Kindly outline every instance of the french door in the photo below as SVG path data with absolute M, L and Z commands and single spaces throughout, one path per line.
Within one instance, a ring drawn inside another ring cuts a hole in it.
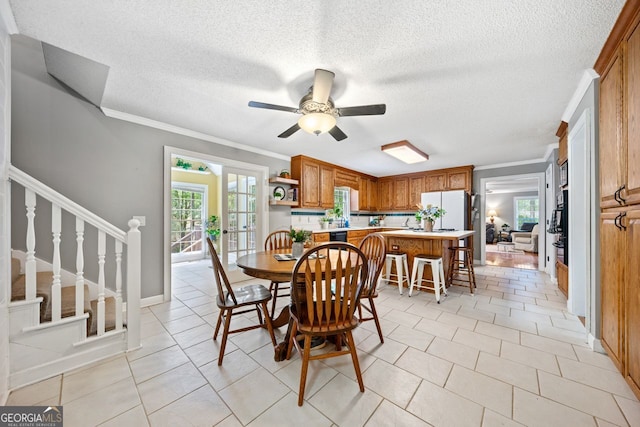
M 207 190 L 204 185 L 173 182 L 171 189 L 171 262 L 178 262 L 202 259 L 205 255 L 204 249 L 203 222 L 206 217 L 207 195 Z
M 231 281 L 242 280 L 246 278 L 237 267 L 235 263 L 238 257 L 255 252 L 262 249 L 263 221 L 258 219 L 263 218 L 266 213 L 262 202 L 263 198 L 262 185 L 259 185 L 262 173 L 249 170 L 223 166 L 222 181 L 222 205 L 223 209 L 221 242 L 222 246 L 222 262 L 226 267 L 227 272 Z

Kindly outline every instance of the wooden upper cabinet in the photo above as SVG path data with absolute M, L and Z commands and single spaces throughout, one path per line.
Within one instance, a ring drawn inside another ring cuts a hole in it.
M 562 121 L 555 135 L 559 138 L 558 165 L 562 165 L 567 161 L 568 157 L 568 144 L 567 135 L 568 123 L 563 121 Z
M 409 209 L 409 178 L 397 178 L 393 180 L 393 185 L 392 192 L 393 190 L 392 207 L 393 209 L 400 210 Z
M 334 205 L 334 184 L 335 180 L 334 175 L 334 169 L 328 166 L 320 165 L 320 206 L 324 208 L 332 208 Z
M 369 206 L 368 209 L 374 211 L 378 209 L 378 199 L 379 201 L 378 192 L 378 185 L 377 180 L 368 179 L 368 202 Z
M 622 72 L 623 60 L 621 55 L 617 55 L 600 80 L 600 103 L 599 108 L 600 120 L 599 151 L 600 187 L 600 204 L 602 208 L 618 206 L 619 205 L 614 196 L 621 186 L 622 176 L 622 167 L 621 162 L 627 162 L 623 154 L 622 127 L 622 91 L 623 79 Z
M 447 190 L 465 190 L 470 191 L 470 181 L 471 177 L 469 171 L 453 171 L 447 173 Z
M 328 208 L 333 207 L 334 199 L 334 168 L 308 158 L 301 156 L 295 156 L 291 162 L 291 174 L 293 179 L 299 180 L 299 199 L 301 208 Z
M 383 178 L 378 180 L 378 206 L 379 210 L 389 210 L 393 209 L 393 178 Z
M 417 209 L 416 206 L 421 200 L 421 193 L 425 192 L 424 185 L 424 178 L 421 176 L 417 177 L 413 177 L 409 179 L 409 204 L 408 209 Z
M 424 178 L 426 182 L 426 192 L 444 191 L 446 190 L 447 174 L 444 172 L 440 173 L 430 173 Z
M 360 178 L 358 174 L 342 169 L 335 169 L 335 186 L 340 187 L 349 187 L 356 190 L 359 190 L 359 186 Z
M 627 115 L 626 126 L 626 155 L 624 155 L 626 171 L 625 176 L 625 182 L 626 188 L 621 194 L 626 200 L 626 204 L 635 204 L 640 203 L 640 24 L 637 24 L 634 30 L 630 35 L 627 42 L 626 57 L 626 90 L 625 94 Z

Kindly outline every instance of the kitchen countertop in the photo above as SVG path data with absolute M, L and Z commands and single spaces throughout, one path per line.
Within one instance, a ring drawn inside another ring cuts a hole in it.
M 439 239 L 443 240 L 462 239 L 473 235 L 475 231 L 471 230 L 445 231 L 437 231 L 431 232 L 417 231 L 405 229 L 406 230 L 385 231 L 381 232 L 382 236 L 407 238 L 426 239 Z
M 354 227 L 332 228 L 328 229 L 312 230 L 312 234 L 321 233 L 326 233 L 340 231 L 346 231 L 369 230 L 374 229 L 391 230 L 404 230 L 411 231 L 406 227 L 401 226 L 397 227 L 386 226 L 382 227 L 378 226 L 374 226 L 360 227 L 356 226 Z

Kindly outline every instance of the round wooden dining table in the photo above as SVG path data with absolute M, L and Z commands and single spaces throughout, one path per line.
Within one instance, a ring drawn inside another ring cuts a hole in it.
M 239 257 L 236 261 L 236 265 L 246 274 L 253 277 L 281 283 L 290 282 L 292 273 L 297 260 L 293 259 L 283 261 L 276 259 L 276 255 L 284 255 L 291 254 L 291 249 L 277 249 L 256 252 Z M 272 324 L 274 328 L 289 325 L 285 337 L 285 341 L 276 345 L 274 360 L 281 361 L 285 359 L 289 336 L 292 325 L 290 321 L 289 305 L 286 304 L 276 318 L 272 319 Z M 331 250 L 329 256 L 332 261 L 332 265 L 335 265 L 334 256 L 337 260 L 339 251 L 335 251 Z

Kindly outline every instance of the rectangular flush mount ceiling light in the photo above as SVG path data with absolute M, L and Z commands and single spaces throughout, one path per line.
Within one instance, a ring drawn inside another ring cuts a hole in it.
M 406 140 L 395 142 L 381 146 L 381 150 L 386 153 L 408 164 L 416 163 L 428 160 L 429 156 L 418 149 Z

